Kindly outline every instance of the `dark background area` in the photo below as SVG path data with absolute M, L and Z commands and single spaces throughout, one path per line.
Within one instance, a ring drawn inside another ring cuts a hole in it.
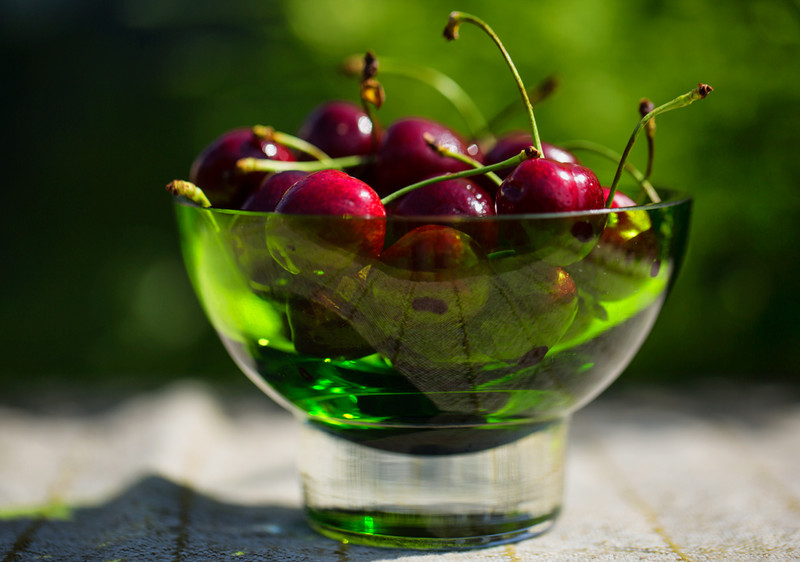
M 463 27 L 460 41 L 448 43 L 440 35 L 452 8 L 482 16 L 503 39 L 528 86 L 555 72 L 562 82 L 556 94 L 537 108 L 537 120 L 544 140 L 588 139 L 621 151 L 638 118 L 638 100 L 646 95 L 659 105 L 705 81 L 716 89 L 706 100 L 658 118 L 654 183 L 686 190 L 696 198 L 690 249 L 681 276 L 650 338 L 619 383 L 685 383 L 707 376 L 734 381 L 798 381 L 800 263 L 795 237 L 800 217 L 800 132 L 800 5 L 796 0 L 712 1 L 543 0 L 535 2 L 352 1 L 310 0 L 199 2 L 192 0 L 5 0 L 0 6 L 3 192 L 2 236 L 0 396 L 44 388 L 152 386 L 189 376 L 225 385 L 246 385 L 202 314 L 182 267 L 170 199 L 163 187 L 171 178 L 186 178 L 193 156 L 223 131 L 241 125 L 264 124 L 292 133 L 312 107 L 331 98 L 357 99 L 358 85 L 336 72 L 342 58 L 367 51 L 434 67 L 458 80 L 488 117 L 519 95 L 497 49 L 476 27 Z M 384 124 L 404 114 L 425 115 L 460 129 L 461 119 L 435 91 L 413 81 L 386 75 L 387 101 L 377 116 Z M 614 167 L 598 166 L 600 181 L 610 182 Z M 632 154 L 634 163 L 644 166 L 643 141 Z M 525 127 L 521 112 L 507 128 Z

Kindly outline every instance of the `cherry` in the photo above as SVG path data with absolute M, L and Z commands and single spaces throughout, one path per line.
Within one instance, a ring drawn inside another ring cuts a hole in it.
M 486 191 L 474 182 L 467 178 L 455 178 L 426 185 L 407 194 L 391 207 L 391 214 L 403 216 L 445 216 L 456 215 L 477 217 L 482 216 L 490 216 L 495 214 L 493 201 Z
M 447 226 L 430 224 L 415 228 L 381 253 L 379 261 L 392 267 L 410 272 L 415 276 L 431 280 L 448 276 L 453 272 L 477 266 L 482 252 L 469 237 L 457 230 Z
M 560 162 L 544 158 L 534 158 L 522 162 L 508 175 L 499 188 L 496 198 L 496 210 L 498 214 L 526 214 L 582 211 L 603 208 L 605 201 L 599 181 L 591 170 L 581 165 Z
M 284 161 L 293 161 L 294 157 L 289 149 L 270 140 L 265 128 L 256 126 L 237 128 L 224 133 L 204 149 L 193 162 L 190 169 L 190 181 L 199 186 L 205 193 L 214 206 L 226 208 L 238 208 L 247 196 L 258 187 L 265 176 L 265 172 L 239 173 L 236 168 L 236 162 L 242 158 L 254 158 Z
M 494 164 L 502 161 L 518 153 L 526 147 L 533 145 L 533 140 L 530 133 L 519 131 L 514 131 L 498 138 L 493 146 L 486 154 L 484 161 L 486 165 Z M 570 152 L 564 149 L 546 142 L 542 142 L 542 149 L 544 157 L 555 161 L 578 164 L 579 162 L 576 156 Z M 496 172 L 501 178 L 505 178 L 511 171 L 511 169 L 503 169 Z
M 604 203 L 603 193 L 598 180 L 592 171 L 578 164 L 563 163 L 543 158 L 537 158 L 523 161 L 503 182 L 498 190 L 495 200 L 497 215 L 560 213 L 560 216 L 512 221 L 501 223 L 499 238 L 517 253 L 529 253 L 551 264 L 564 266 L 579 260 L 590 252 L 602 232 L 606 217 L 601 213 L 586 213 L 582 211 L 603 209 Z
M 425 222 L 431 224 L 431 217 L 487 217 L 495 215 L 494 202 L 489 193 L 478 184 L 473 177 L 449 179 L 426 185 L 412 191 L 401 198 L 387 210 L 391 215 L 411 217 L 425 217 Z M 446 220 L 442 223 L 470 234 L 485 249 L 491 248 L 496 240 L 496 225 L 489 221 L 458 221 Z M 409 230 L 419 223 L 415 220 L 406 225 Z
M 349 102 L 335 100 L 320 105 L 309 114 L 301 126 L 297 136 L 311 143 L 333 158 L 358 155 L 365 156 L 373 152 L 373 125 L 372 121 L 362 108 Z
M 358 263 L 360 259 L 377 257 L 383 249 L 386 227 L 386 211 L 377 194 L 368 184 L 339 170 L 322 170 L 311 174 L 296 182 L 288 189 L 275 208 L 276 215 L 267 227 L 267 240 L 271 254 L 283 267 L 294 273 L 304 272 L 322 275 L 347 268 Z M 280 215 L 305 215 L 297 218 L 287 217 L 282 219 Z
M 380 199 L 372 188 L 364 182 L 353 177 L 340 170 L 330 169 L 312 173 L 293 184 L 285 194 L 276 207 L 276 212 L 283 213 L 313 215 L 334 215 L 342 217 L 385 217 L 386 213 Z
M 480 160 L 481 156 L 477 144 L 469 144 L 454 131 L 444 125 L 431 120 L 418 117 L 406 117 L 395 121 L 387 128 L 377 154 L 376 175 L 375 183 L 377 192 L 383 196 L 387 195 L 398 189 L 430 176 L 470 169 L 469 164 L 444 156 L 432 150 L 426 138 L 432 138 L 436 145 L 447 147 L 451 151 L 466 155 L 473 159 Z
M 266 176 L 260 185 L 255 191 L 251 193 L 241 206 L 242 210 L 262 212 L 273 212 L 278 203 L 288 189 L 295 183 L 310 174 L 308 172 L 293 170 L 286 170 L 288 171 L 279 172 Z

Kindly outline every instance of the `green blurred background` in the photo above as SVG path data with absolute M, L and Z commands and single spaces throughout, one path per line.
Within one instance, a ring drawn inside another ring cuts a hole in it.
M 692 239 L 684 269 L 652 335 L 619 383 L 689 383 L 708 376 L 735 381 L 800 381 L 798 365 L 800 264 L 794 238 L 800 219 L 800 4 L 799 0 L 711 1 L 540 0 L 531 2 L 312 0 L 201 2 L 194 0 L 4 0 L 0 5 L 3 125 L 2 300 L 0 394 L 71 385 L 96 388 L 151 386 L 190 376 L 225 385 L 245 384 L 203 317 L 183 271 L 166 182 L 185 177 L 196 152 L 229 127 L 261 123 L 292 133 L 312 107 L 331 98 L 357 99 L 357 84 L 336 72 L 342 58 L 371 49 L 378 55 L 433 66 L 457 79 L 489 117 L 519 95 L 497 49 L 476 27 L 463 27 L 460 41 L 448 43 L 440 35 L 451 9 L 481 15 L 501 36 L 529 86 L 556 72 L 562 82 L 557 94 L 536 109 L 540 130 L 545 140 L 589 139 L 621 151 L 638 118 L 637 103 L 643 95 L 660 104 L 706 81 L 716 89 L 706 100 L 658 119 L 655 183 L 686 189 L 696 197 Z M 459 128 L 462 120 L 438 94 L 414 81 L 383 76 L 388 98 L 378 117 L 385 123 L 405 114 L 425 115 Z M 643 141 L 632 154 L 634 163 L 644 166 Z M 610 182 L 614 168 L 597 167 L 601 181 Z M 522 113 L 507 128 L 525 126 Z

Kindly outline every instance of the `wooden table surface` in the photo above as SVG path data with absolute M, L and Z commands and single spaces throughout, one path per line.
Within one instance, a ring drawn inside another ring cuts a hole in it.
M 209 388 L 188 381 L 101 407 L 49 412 L 0 405 L 0 561 L 54 560 L 81 561 L 164 560 L 408 561 L 643 560 L 800 560 L 800 401 L 797 389 L 716 384 L 681 390 L 629 389 L 607 393 L 575 415 L 568 457 L 564 512 L 554 529 L 541 537 L 506 546 L 461 552 L 439 553 L 369 548 L 342 544 L 313 534 L 303 520 L 295 461 L 294 420 L 255 391 L 240 401 L 216 398 Z

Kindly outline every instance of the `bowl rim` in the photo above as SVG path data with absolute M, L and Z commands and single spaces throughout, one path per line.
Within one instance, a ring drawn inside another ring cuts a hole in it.
M 636 211 L 647 211 L 684 205 L 693 203 L 693 197 L 686 192 L 677 189 L 659 188 L 657 192 L 662 198 L 660 202 L 624 207 L 593 209 L 578 211 L 517 214 L 509 215 L 494 215 L 481 217 L 460 215 L 426 215 L 406 216 L 387 214 L 386 216 L 330 215 L 292 214 L 270 212 L 248 211 L 239 209 L 204 207 L 182 196 L 173 196 L 175 206 L 191 207 L 217 215 L 264 217 L 277 216 L 285 217 L 289 215 L 293 217 L 320 220 L 320 218 L 342 220 L 350 219 L 369 220 L 385 220 L 393 222 L 418 222 L 422 220 L 450 221 L 459 223 L 470 222 L 494 222 L 566 219 Z

